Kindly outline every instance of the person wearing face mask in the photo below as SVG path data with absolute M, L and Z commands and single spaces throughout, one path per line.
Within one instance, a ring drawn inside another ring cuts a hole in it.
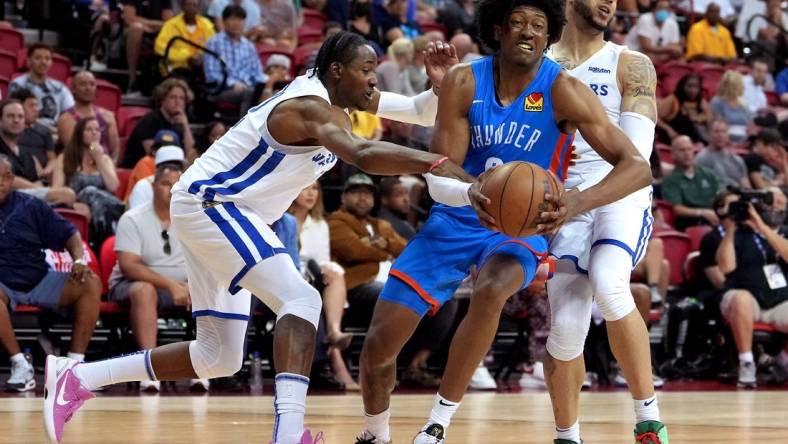
M 636 24 L 627 36 L 625 43 L 630 50 L 644 52 L 655 64 L 682 57 L 682 48 L 678 24 L 671 12 L 669 0 L 656 0 L 653 5 L 652 12 L 641 15 Z
M 720 312 L 732 331 L 739 358 L 738 383 L 739 388 L 753 388 L 757 386 L 756 367 L 752 351 L 753 325 L 756 321 L 770 324 L 783 333 L 788 332 L 788 285 L 785 278 L 788 273 L 788 228 L 785 224 L 786 210 L 786 197 L 778 187 L 766 189 L 772 193 L 773 201 L 770 205 L 758 204 L 758 211 L 751 203 L 747 208 L 746 220 L 737 222 L 731 202 L 718 210 L 722 223 L 717 226 L 715 239 L 718 244 L 715 256 L 716 265 L 725 277 L 724 292 L 720 305 Z M 779 354 L 777 361 L 783 370 L 788 370 L 788 345 Z

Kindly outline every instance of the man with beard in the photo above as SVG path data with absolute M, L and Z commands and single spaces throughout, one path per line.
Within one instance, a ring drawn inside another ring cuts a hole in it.
M 606 321 L 611 348 L 620 364 L 634 400 L 636 417 L 635 443 L 668 444 L 667 430 L 661 422 L 653 386 L 648 331 L 636 308 L 629 284 L 632 268 L 643 258 L 652 228 L 651 187 L 647 186 L 615 202 L 578 215 L 565 224 L 551 240 L 550 253 L 557 258 L 555 274 L 547 285 L 552 315 L 545 364 L 546 380 L 551 396 L 556 424 L 556 444 L 581 443 L 578 416 L 579 395 L 584 377 L 583 349 L 591 315 L 592 301 L 596 301 Z M 601 101 L 609 120 L 623 131 L 644 158 L 650 158 L 657 116 L 655 100 L 656 74 L 651 61 L 644 55 L 604 40 L 603 34 L 615 14 L 616 0 L 568 0 L 566 27 L 560 41 L 551 48 L 551 56 L 573 76 L 589 86 Z M 579 159 L 568 171 L 565 188 L 583 190 L 600 182 L 613 167 L 592 150 L 588 140 L 581 135 L 574 142 Z

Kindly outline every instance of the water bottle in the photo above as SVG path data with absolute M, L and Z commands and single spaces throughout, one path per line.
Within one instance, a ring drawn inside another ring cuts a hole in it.
M 262 368 L 262 364 L 260 354 L 258 351 L 253 352 L 253 357 L 251 365 L 250 378 L 250 389 L 252 393 L 262 393 L 263 387 Z

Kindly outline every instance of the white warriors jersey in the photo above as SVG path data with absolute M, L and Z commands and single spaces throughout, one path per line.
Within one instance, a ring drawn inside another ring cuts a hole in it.
M 336 163 L 336 155 L 322 146 L 293 146 L 280 144 L 272 137 L 268 125 L 268 116 L 279 103 L 296 97 L 315 96 L 330 102 L 327 90 L 316 76 L 309 78 L 308 74 L 295 79 L 282 91 L 252 109 L 234 126 L 211 146 L 182 176 L 172 191 L 187 192 L 205 201 L 230 202 L 245 206 L 260 216 L 266 224 L 271 224 L 280 218 L 303 189 L 315 181 Z
M 605 42 L 604 46 L 588 59 L 573 69 L 566 71 L 571 75 L 590 87 L 600 100 L 610 121 L 618 127 L 620 118 L 622 95 L 617 82 L 617 72 L 620 55 L 628 48 L 611 42 Z M 565 185 L 567 189 L 583 184 L 587 187 L 595 184 L 601 180 L 612 170 L 613 166 L 603 159 L 588 143 L 578 131 L 575 136 L 574 142 L 575 150 L 579 157 L 573 165 L 569 167 Z M 650 157 L 652 150 L 650 145 L 647 152 L 640 152 L 647 161 Z M 555 58 L 551 51 L 549 56 Z M 649 186 L 643 190 L 650 190 Z

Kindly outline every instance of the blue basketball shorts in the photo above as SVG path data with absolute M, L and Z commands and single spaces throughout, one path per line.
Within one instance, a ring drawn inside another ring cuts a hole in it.
M 427 313 L 434 315 L 443 303 L 451 299 L 462 281 L 469 275 L 471 266 L 476 265 L 480 271 L 485 263 L 493 254 L 504 254 L 516 258 L 522 266 L 525 277 L 520 288 L 528 286 L 536 274 L 537 267 L 547 251 L 547 241 L 542 237 L 515 238 L 482 227 L 478 222 L 472 223 L 458 218 L 447 212 L 434 210 L 418 234 L 414 236 L 392 266 L 389 277 L 379 299 L 406 306 L 421 316 Z

